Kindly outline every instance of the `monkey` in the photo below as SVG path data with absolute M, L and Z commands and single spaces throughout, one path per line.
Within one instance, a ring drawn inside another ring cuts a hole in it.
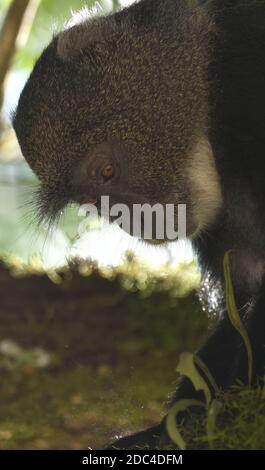
M 221 286 L 224 298 L 223 257 L 231 250 L 231 271 L 238 310 L 245 325 L 253 348 L 253 386 L 264 376 L 265 354 L 265 159 L 264 155 L 265 143 L 265 0 L 141 0 L 115 13 L 85 20 L 57 34 L 39 58 L 22 92 L 12 121 L 23 155 L 39 179 L 40 185 L 34 204 L 38 220 L 45 220 L 52 224 L 69 202 L 80 204 L 87 200 L 97 200 L 103 195 L 109 196 L 111 204 L 124 203 L 130 207 L 137 203 L 187 205 L 187 234 L 198 257 L 202 275 L 209 274 L 213 282 Z M 247 356 L 241 337 L 230 323 L 225 306 L 220 311 L 219 325 L 197 352 L 210 370 L 220 388 L 227 389 L 238 380 L 247 383 Z M 170 440 L 164 419 L 159 425 L 115 442 L 113 448 L 132 449 L 145 444 L 154 449 Z M 173 401 L 199 396 L 188 378 L 183 378 L 176 390 Z M 158 243 L 169 243 L 166 238 Z M 151 243 L 159 242 L 154 238 Z

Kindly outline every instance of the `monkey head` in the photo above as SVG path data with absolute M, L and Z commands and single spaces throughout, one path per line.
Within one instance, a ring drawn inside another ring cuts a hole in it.
M 114 15 L 87 20 L 64 31 L 55 37 L 38 60 L 21 95 L 13 123 L 23 154 L 41 182 L 36 204 L 41 218 L 53 220 L 69 202 L 81 203 L 92 200 L 96 202 L 103 195 L 109 196 L 111 203 L 123 203 L 130 207 L 134 204 L 187 204 L 187 233 L 192 237 L 213 220 L 221 202 L 220 186 L 208 138 L 209 92 L 208 68 L 210 59 L 209 37 L 213 28 L 211 21 L 194 1 L 180 2 L 158 1 L 156 5 L 151 0 L 144 0 Z

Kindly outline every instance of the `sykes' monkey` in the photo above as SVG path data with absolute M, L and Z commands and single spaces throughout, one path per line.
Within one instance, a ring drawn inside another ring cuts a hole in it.
M 254 353 L 254 380 L 264 374 L 265 308 L 265 81 L 265 0 L 141 0 L 130 7 L 110 16 L 87 20 L 57 35 L 40 57 L 22 93 L 14 119 L 14 127 L 24 156 L 39 178 L 38 215 L 50 221 L 70 202 L 81 202 L 108 194 L 112 203 L 121 202 L 131 206 L 135 203 L 187 204 L 187 232 L 198 255 L 202 271 L 209 272 L 218 284 L 223 283 L 223 258 L 228 249 L 233 251 L 231 268 L 238 307 L 247 326 Z M 247 380 L 246 352 L 240 337 L 224 314 L 217 329 L 198 353 L 207 365 L 219 386 L 225 388 L 238 379 Z M 116 447 L 127 448 L 147 443 L 152 447 L 166 440 L 165 422 L 159 426 L 116 443 Z M 189 380 L 183 380 L 176 393 L 176 398 L 194 396 L 195 392 Z

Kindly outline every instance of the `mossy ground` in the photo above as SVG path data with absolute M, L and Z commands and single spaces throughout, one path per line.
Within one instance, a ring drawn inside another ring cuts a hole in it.
M 256 388 L 249 388 L 241 384 L 237 384 L 228 391 L 220 393 L 215 402 L 217 405 L 218 411 L 216 417 L 216 421 L 212 430 L 207 429 L 209 412 L 201 415 L 197 415 L 193 414 L 189 423 L 181 431 L 188 448 L 196 450 L 258 450 L 265 449 L 265 391 L 264 384 Z
M 147 267 L 137 265 L 132 258 L 121 268 L 101 271 L 89 263 L 78 263 L 58 273 L 44 273 L 35 265 L 26 268 L 16 262 L 2 263 L 0 270 L 0 366 L 1 374 L 0 399 L 0 449 L 72 449 L 101 448 L 119 435 L 135 431 L 158 423 L 165 412 L 169 392 L 173 391 L 177 380 L 176 367 L 180 351 L 193 351 L 206 333 L 208 322 L 207 314 L 201 309 L 195 290 L 198 283 L 198 276 L 194 266 L 183 266 L 165 275 L 161 272 L 150 272 Z M 217 421 L 216 436 L 211 443 L 217 448 L 265 448 L 265 424 L 264 391 L 241 389 L 220 397 L 224 407 Z M 210 448 L 206 435 L 203 417 L 199 419 L 192 436 L 187 434 L 190 448 Z

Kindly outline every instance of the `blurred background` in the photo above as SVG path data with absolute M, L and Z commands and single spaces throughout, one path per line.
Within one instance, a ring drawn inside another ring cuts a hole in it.
M 196 292 L 199 282 L 199 276 L 190 246 L 183 242 L 161 249 L 146 247 L 112 226 L 93 221 L 87 234 L 81 238 L 77 236 L 78 219 L 77 208 L 67 209 L 55 231 L 47 234 L 47 227 L 37 228 L 28 202 L 37 181 L 22 156 L 10 123 L 10 114 L 16 107 L 21 90 L 38 56 L 51 39 L 82 8 L 93 8 L 94 14 L 104 14 L 129 4 L 130 0 L 102 0 L 98 2 L 79 0 L 0 0 L 0 281 L 0 449 L 63 449 L 100 448 L 116 436 L 149 426 L 160 421 L 164 413 L 169 391 L 174 389 L 177 378 L 175 371 L 180 351 L 194 350 L 205 333 L 208 323 L 207 313 L 200 306 Z M 68 266 L 70 259 L 79 259 Z

